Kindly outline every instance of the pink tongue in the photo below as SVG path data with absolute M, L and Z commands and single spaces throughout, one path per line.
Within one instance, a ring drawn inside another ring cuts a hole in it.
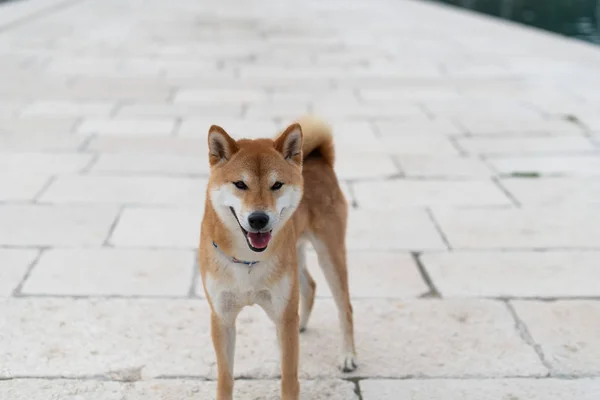
M 251 245 L 256 248 L 261 249 L 267 247 L 271 239 L 271 234 L 270 232 L 260 233 L 256 233 L 250 232 L 247 236 L 249 240 Z

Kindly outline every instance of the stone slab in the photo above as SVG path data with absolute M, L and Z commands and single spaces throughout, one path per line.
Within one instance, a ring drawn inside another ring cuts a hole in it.
M 541 302 L 531 301 L 517 301 L 513 302 L 516 312 L 526 325 L 535 343 L 539 344 L 554 373 L 569 375 L 598 375 L 600 371 L 600 345 L 597 339 L 597 334 L 600 330 L 600 302 L 594 301 L 572 300 L 574 301 Z
M 438 135 L 421 135 L 393 136 L 382 136 L 380 140 L 384 147 L 389 153 L 399 155 L 411 155 L 415 154 L 422 155 L 450 155 L 459 156 L 459 151 L 452 143 L 449 137 Z
M 76 116 L 109 116 L 112 111 L 116 108 L 116 103 L 106 102 L 80 102 L 58 101 L 36 101 L 23 109 L 22 114 L 28 116 L 51 116 L 55 117 Z
M 208 157 L 208 150 L 207 141 L 203 139 L 170 137 L 143 137 L 135 136 L 98 136 L 93 138 L 86 148 L 89 151 L 108 153 L 137 154 L 148 155 L 159 154 L 189 156 Z
M 46 133 L 57 134 L 66 134 L 72 132 L 77 122 L 76 118 L 70 117 L 57 118 L 47 117 L 35 117 L 25 117 L 0 120 L 0 133 L 5 134 L 42 134 Z
M 360 382 L 361 392 L 364 400 L 393 400 L 400 399 L 423 400 L 444 400 L 448 399 L 457 400 L 517 400 L 521 399 L 534 400 L 596 400 L 600 395 L 600 379 L 510 379 L 488 380 L 463 380 L 452 379 L 446 380 L 364 380 Z
M 176 177 L 143 177 L 93 176 L 65 176 L 57 178 L 41 197 L 40 201 L 46 203 L 89 203 L 155 205 L 190 205 L 204 201 L 207 181 L 203 179 Z
M 474 180 L 462 181 L 397 180 L 388 181 L 360 182 L 353 184 L 353 192 L 360 208 L 371 209 L 392 209 L 404 207 L 425 207 L 434 206 L 438 207 L 467 206 L 482 206 L 511 205 L 510 199 L 491 181 L 478 181 Z
M 240 117 L 242 113 L 242 107 L 241 103 L 236 105 L 234 104 L 210 104 L 202 105 L 198 104 L 164 103 L 137 103 L 120 107 L 116 114 L 118 118 L 166 118 L 171 117 L 186 118 L 194 117 L 200 115 L 210 115 L 214 117 L 232 117 L 230 118 Z
M 116 135 L 159 135 L 168 136 L 174 133 L 175 123 L 174 119 L 165 118 L 115 119 L 94 119 L 90 118 L 85 120 L 77 127 L 77 132 L 81 134 Z
M 565 120 L 557 119 L 529 118 L 464 118 L 459 118 L 458 123 L 473 135 L 512 135 L 535 134 L 577 135 L 581 135 L 583 132 L 582 128 L 576 124 Z
M 430 178 L 443 179 L 447 178 L 458 179 L 479 179 L 491 176 L 493 173 L 489 167 L 479 158 L 471 157 L 412 155 L 396 155 L 396 159 L 404 175 L 410 178 Z
M 0 249 L 0 296 L 11 296 L 13 292 L 24 278 L 29 267 L 38 255 L 38 251 L 31 249 Z
M 390 219 L 390 212 L 381 210 L 350 210 L 346 243 L 349 250 L 410 250 L 414 251 L 423 250 L 442 250 L 446 248 L 441 236 L 427 213 L 422 210 L 413 210 L 408 208 L 393 211 L 394 223 L 382 224 L 377 221 L 385 221 Z
M 567 207 L 575 205 L 597 204 L 600 203 L 600 180 L 598 179 L 577 177 L 565 178 L 542 177 L 537 179 L 517 178 L 511 178 L 501 179 L 500 183 L 522 204 L 529 207 Z
M 176 399 L 181 400 L 214 399 L 216 395 L 216 382 L 167 379 L 140 381 L 132 383 L 110 382 L 105 382 L 93 380 L 54 380 L 32 379 L 16 379 L 0 383 L 0 396 L 12 400 L 47 400 L 51 398 L 61 399 L 110 400 L 120 400 L 124 399 L 139 400 L 159 400 Z M 355 385 L 351 382 L 338 380 L 301 380 L 300 385 L 300 400 L 359 400 L 354 391 Z M 234 383 L 234 398 L 249 398 L 265 400 L 275 400 L 280 399 L 280 385 L 277 380 L 255 381 L 241 380 Z
M 177 175 L 190 176 L 208 176 L 210 171 L 208 158 L 204 152 L 195 156 L 181 156 L 165 154 L 101 154 L 90 170 L 90 174 L 113 174 L 117 175 L 134 174 L 179 176 Z
M 33 174 L 29 173 L 25 174 L 21 172 L 12 170 L 14 171 L 0 171 L 0 187 L 2 188 L 0 192 L 0 201 L 30 201 L 34 200 L 36 196 L 50 180 L 50 176 L 41 174 Z
M 600 271 L 597 267 L 600 257 L 600 253 L 591 251 L 556 251 L 534 252 L 521 251 L 517 252 L 459 252 L 431 254 L 421 254 L 421 260 L 438 291 L 445 297 L 521 297 L 544 298 L 600 296 L 600 288 L 597 284 L 600 280 Z
M 10 229 L 0 229 L 0 244 L 14 246 L 89 246 L 100 245 L 104 242 L 117 215 L 117 207 L 103 206 L 78 206 L 70 205 L 66 206 L 60 205 L 55 206 L 45 205 L 0 205 L 0 226 L 12 228 Z
M 512 157 L 494 158 L 488 160 L 489 164 L 497 171 L 502 174 L 508 175 L 521 174 L 533 174 L 557 176 L 596 176 L 600 175 L 600 156 L 596 155 L 572 155 L 570 156 L 555 156 L 533 157 Z
M 362 252 L 350 251 L 347 256 L 350 296 L 355 299 L 392 298 L 414 298 L 427 293 L 429 289 L 422 279 L 414 260 L 410 254 L 397 252 Z M 315 252 L 309 249 L 307 253 L 307 266 L 311 275 L 317 284 L 317 297 L 333 297 L 327 281 L 318 263 L 318 258 Z M 200 275 L 196 285 L 196 295 L 206 298 Z
M 101 249 L 51 249 L 44 252 L 22 288 L 23 294 L 66 295 L 87 296 L 110 295 L 130 296 L 134 295 L 147 296 L 187 296 L 191 285 L 192 269 L 195 262 L 195 256 L 192 251 L 172 250 L 130 250 L 103 248 Z
M 417 121 L 410 120 L 404 121 L 390 121 L 380 120 L 375 123 L 378 133 L 381 137 L 394 136 L 412 136 L 435 135 L 457 136 L 462 135 L 466 132 L 455 123 L 448 119 L 441 119 L 439 120 L 429 120 Z
M 600 248 L 597 238 L 600 234 L 600 214 L 593 208 L 563 208 L 546 207 L 544 208 L 504 209 L 496 209 L 478 210 L 474 209 L 434 210 L 433 214 L 453 249 L 533 249 Z
M 379 178 L 393 176 L 397 175 L 399 172 L 391 157 L 383 155 L 352 153 L 338 153 L 336 157 L 334 168 L 338 179 L 348 180 L 359 179 Z
M 146 247 L 196 249 L 200 238 L 200 227 L 203 214 L 204 202 L 198 204 L 199 208 L 178 208 L 174 209 L 154 208 L 126 208 L 123 212 L 109 241 L 112 245 L 128 247 Z
M 215 378 L 214 352 L 210 343 L 209 308 L 206 300 L 80 299 L 0 299 L 0 311 L 3 317 L 0 323 L 4 346 L 0 348 L 0 356 L 5 362 L 0 369 L 0 377 L 36 376 L 73 377 L 88 375 L 112 376 L 120 371 L 140 370 L 136 375 L 146 378 L 175 375 Z M 379 300 L 354 300 L 356 342 L 360 365 L 357 371 L 344 377 L 359 376 L 364 377 L 451 376 L 501 377 L 506 375 L 537 376 L 547 373 L 531 347 L 522 341 L 514 326 L 514 321 L 504 304 L 491 301 L 454 301 L 424 300 L 408 302 Z M 279 365 L 275 329 L 262 310 L 252 306 L 238 316 L 235 375 L 257 379 L 278 377 Z M 306 333 L 301 335 L 300 377 L 306 379 L 342 377 L 336 366 L 341 339 L 337 324 L 331 319 L 336 313 L 332 300 L 317 300 Z
M 44 132 L 38 133 L 5 134 L 0 136 L 0 152 L 4 153 L 17 152 L 34 152 L 57 151 L 73 151 L 78 149 L 87 138 L 85 136 L 68 134 L 55 134 Z
M 528 155 L 578 153 L 582 153 L 586 152 L 591 153 L 597 150 L 588 138 L 581 136 L 539 136 L 535 137 L 517 136 L 508 137 L 502 136 L 496 137 L 465 137 L 456 139 L 459 146 L 471 154 L 498 155 L 498 154 L 505 155 L 510 154 L 515 155 Z
M 15 153 L 2 154 L 0 157 L 0 172 L 14 172 L 43 174 L 76 173 L 85 168 L 92 161 L 92 156 L 88 154 L 66 153 L 47 153 L 31 152 L 21 153 L 17 152 Z
M 201 138 L 206 148 L 206 152 L 208 152 L 207 139 L 209 129 L 211 125 L 216 125 L 220 126 L 232 136 L 236 140 L 247 138 L 255 139 L 256 138 L 274 138 L 278 132 L 277 127 L 274 121 L 267 118 L 254 119 L 239 119 L 217 116 L 209 118 L 189 118 L 183 121 L 178 131 L 177 135 L 181 137 L 186 137 Z

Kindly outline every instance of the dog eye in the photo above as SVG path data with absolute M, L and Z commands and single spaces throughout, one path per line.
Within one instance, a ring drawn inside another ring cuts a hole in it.
M 248 188 L 246 184 L 242 181 L 237 181 L 233 183 L 236 187 L 237 188 L 241 190 L 247 190 Z
M 281 188 L 283 185 L 283 183 L 281 182 L 276 182 L 271 188 L 271 190 L 277 190 L 281 189 Z

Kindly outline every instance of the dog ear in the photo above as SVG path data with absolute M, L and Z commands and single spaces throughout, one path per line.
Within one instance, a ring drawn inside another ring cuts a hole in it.
M 301 127 L 298 123 L 294 123 L 287 128 L 275 141 L 275 148 L 283 155 L 286 160 L 289 160 L 299 165 L 302 165 L 302 152 L 303 136 Z
M 213 166 L 224 160 L 229 160 L 232 155 L 239 150 L 235 140 L 229 136 L 225 130 L 219 126 L 213 124 L 209 129 L 208 137 L 209 159 L 210 166 Z

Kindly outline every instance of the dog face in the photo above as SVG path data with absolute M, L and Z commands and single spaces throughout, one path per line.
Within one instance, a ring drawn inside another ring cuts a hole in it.
M 211 173 L 208 189 L 210 200 L 220 219 L 230 230 L 235 238 L 242 238 L 252 252 L 261 252 L 266 250 L 271 240 L 289 219 L 300 203 L 303 192 L 302 163 L 302 134 L 300 125 L 292 124 L 276 140 L 264 139 L 235 141 L 221 127 L 215 126 L 210 127 L 208 138 Z

